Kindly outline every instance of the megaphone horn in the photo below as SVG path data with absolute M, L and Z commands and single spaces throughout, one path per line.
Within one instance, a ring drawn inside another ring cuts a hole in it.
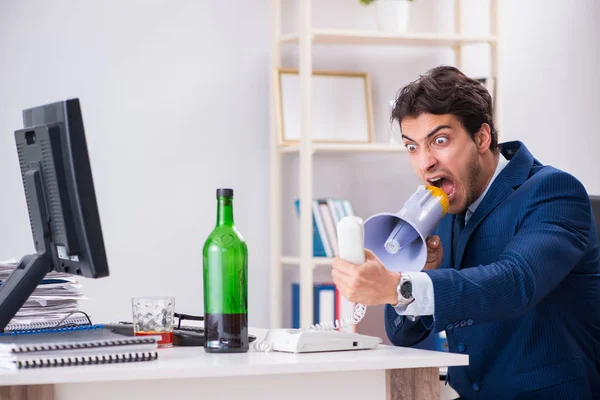
M 399 213 L 380 213 L 367 218 L 364 224 L 365 248 L 369 249 L 391 270 L 408 272 L 423 270 L 427 257 L 427 248 L 426 241 L 428 237 L 448 211 L 449 199 L 443 190 L 434 186 L 419 186 L 417 190 L 405 203 Z

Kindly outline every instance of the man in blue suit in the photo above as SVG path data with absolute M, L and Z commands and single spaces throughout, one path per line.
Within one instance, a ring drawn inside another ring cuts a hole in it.
M 386 332 L 392 344 L 412 347 L 431 334 L 445 330 L 450 352 L 469 354 L 469 366 L 449 368 L 448 382 L 464 399 L 583 399 L 600 398 L 600 254 L 598 236 L 587 193 L 579 181 L 572 176 L 555 168 L 542 165 L 520 141 L 499 144 L 492 118 L 492 99 L 484 86 L 452 67 L 437 67 L 401 90 L 391 117 L 399 122 L 412 167 L 425 184 L 441 187 L 449 197 L 449 211 L 428 241 L 429 256 L 422 272 L 401 273 L 389 271 L 374 254 L 366 249 L 366 263 L 357 267 L 336 258 L 332 272 L 334 282 L 347 299 L 369 305 L 386 304 Z

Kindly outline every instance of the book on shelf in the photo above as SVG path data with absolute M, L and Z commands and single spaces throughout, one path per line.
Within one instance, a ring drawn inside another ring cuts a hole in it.
M 344 298 L 333 283 L 327 282 L 322 283 L 315 283 L 313 286 L 313 324 L 330 324 L 336 321 L 341 321 L 352 318 L 354 311 L 355 304 Z M 300 287 L 298 283 L 292 283 L 291 297 L 292 311 L 292 328 L 300 329 Z M 340 330 L 350 332 L 356 332 L 356 325 L 343 326 Z
M 330 198 L 319 198 L 313 200 L 311 207 L 313 215 L 313 257 L 334 257 L 339 255 L 337 239 L 337 225 L 343 217 L 355 215 L 353 208 L 349 200 Z M 297 198 L 295 205 L 298 216 L 300 215 L 300 203 Z
M 335 319 L 336 307 L 336 288 L 334 284 L 330 283 L 315 283 L 313 286 L 313 324 L 325 322 L 331 322 Z M 298 283 L 292 283 L 292 327 L 297 329 L 300 328 L 300 287 Z

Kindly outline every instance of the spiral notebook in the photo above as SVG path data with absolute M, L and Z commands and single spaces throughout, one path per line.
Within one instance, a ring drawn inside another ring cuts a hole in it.
M 14 332 L 0 335 L 0 369 L 20 369 L 99 364 L 149 361 L 157 359 L 158 355 L 157 351 L 159 336 L 129 337 L 114 333 L 100 325 Z
M 27 323 L 11 322 L 5 327 L 5 331 L 22 331 L 31 330 L 46 329 L 54 327 L 59 323 L 63 326 L 82 325 L 90 325 L 89 320 L 85 317 L 70 317 L 63 321 L 62 318 L 43 321 L 38 321 Z

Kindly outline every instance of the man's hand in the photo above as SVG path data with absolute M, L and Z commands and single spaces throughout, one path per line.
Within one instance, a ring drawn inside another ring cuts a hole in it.
M 441 264 L 443 256 L 443 250 L 440 239 L 437 235 L 433 235 L 427 239 L 427 249 L 428 251 L 426 263 L 423 269 L 426 270 L 433 270 L 438 268 Z
M 397 304 L 397 295 L 396 288 L 400 280 L 400 273 L 391 271 L 386 268 L 376 255 L 369 250 L 365 250 L 365 263 L 361 265 L 352 264 L 336 257 L 333 264 L 332 275 L 333 280 L 337 287 L 345 298 L 352 302 L 360 303 L 366 306 L 370 306 L 384 304 Z
M 397 304 L 397 286 L 400 280 L 401 273 L 388 270 L 377 256 L 366 248 L 365 253 L 365 263 L 361 265 L 352 264 L 336 257 L 333 264 L 332 277 L 335 284 L 345 298 L 352 302 L 356 302 L 368 306 L 384 304 Z M 442 262 L 443 250 L 439 236 L 431 236 L 427 241 L 428 254 L 424 270 L 430 270 L 437 269 Z

